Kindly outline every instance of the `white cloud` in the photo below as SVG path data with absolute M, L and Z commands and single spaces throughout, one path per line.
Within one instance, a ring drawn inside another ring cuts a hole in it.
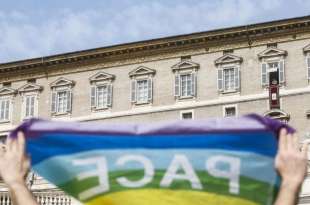
M 305 14 L 310 7 L 306 0 L 298 0 L 294 3 L 289 3 L 292 1 L 278 0 L 222 0 L 210 1 L 185 1 L 179 4 L 165 3 L 158 1 L 144 1 L 139 4 L 130 4 L 126 8 L 115 6 L 108 8 L 95 8 L 84 10 L 59 9 L 50 13 L 43 9 L 36 13 L 16 10 L 12 11 L 0 10 L 0 60 L 1 62 L 34 57 L 97 47 L 120 43 L 147 39 L 179 34 L 201 31 L 218 28 L 238 25 L 299 15 Z M 300 5 L 303 9 L 296 9 Z

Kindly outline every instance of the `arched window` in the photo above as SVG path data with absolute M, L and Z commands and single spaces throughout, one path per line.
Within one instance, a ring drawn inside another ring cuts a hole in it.
M 264 117 L 265 116 L 275 119 L 279 120 L 286 123 L 289 121 L 290 117 L 290 115 L 282 110 L 278 109 L 274 109 L 269 111 L 268 111 L 264 113 Z

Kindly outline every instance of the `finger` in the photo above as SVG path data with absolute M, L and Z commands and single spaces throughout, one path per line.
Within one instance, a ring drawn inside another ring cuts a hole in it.
M 17 138 L 13 138 L 15 139 L 12 139 L 11 143 L 11 147 L 10 148 L 12 152 L 16 152 L 18 149 L 18 143 Z
M 287 130 L 284 128 L 283 127 L 280 131 L 279 136 L 279 143 L 278 141 L 279 145 L 279 151 L 283 151 L 287 149 L 287 138 L 286 140 Z
M 303 144 L 301 152 L 304 157 L 307 158 L 308 158 L 308 148 L 309 142 L 307 142 Z
M 286 135 L 287 137 L 287 149 L 291 150 L 295 150 L 294 149 L 293 137 L 292 134 L 288 134 Z
M 295 134 L 293 134 L 293 145 L 295 150 L 298 151 L 299 151 L 299 139 L 297 135 Z
M 18 134 L 17 140 L 18 150 L 21 155 L 24 155 L 25 149 L 25 138 L 23 132 L 18 132 L 17 136 Z

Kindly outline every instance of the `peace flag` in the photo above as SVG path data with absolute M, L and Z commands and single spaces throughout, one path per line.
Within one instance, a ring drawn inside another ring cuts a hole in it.
M 17 131 L 23 131 L 26 137 L 27 152 L 31 155 L 33 170 L 46 179 L 86 205 L 199 205 L 214 204 L 243 205 L 272 204 L 279 187 L 279 177 L 274 168 L 274 160 L 277 150 L 277 133 L 281 127 L 286 127 L 289 132 L 294 132 L 292 128 L 278 121 L 256 115 L 249 115 L 244 117 L 204 120 L 187 120 L 161 123 L 139 124 L 121 124 L 81 122 L 62 122 L 33 119 L 23 123 L 11 133 L 11 137 L 16 136 Z

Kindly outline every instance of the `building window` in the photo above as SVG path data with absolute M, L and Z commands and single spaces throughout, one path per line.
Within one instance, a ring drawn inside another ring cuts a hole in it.
M 141 103 L 149 101 L 148 100 L 148 80 L 137 80 L 137 100 L 138 104 L 140 101 Z
M 51 84 L 52 92 L 51 107 L 51 111 L 53 115 L 60 115 L 67 114 L 71 113 L 72 109 L 72 87 L 76 84 L 72 81 L 62 77 L 55 81 Z
M 237 105 L 231 105 L 227 106 L 224 106 L 223 109 L 223 116 L 226 117 L 236 117 L 237 115 Z
M 109 83 L 105 83 L 107 84 L 99 84 L 95 86 L 92 87 L 92 89 L 91 94 L 92 92 L 91 100 L 91 104 L 94 109 L 104 109 L 110 107 L 112 102 L 112 85 Z
M 262 85 L 264 86 L 268 86 L 271 84 L 282 84 L 285 82 L 284 69 L 284 62 L 282 59 L 281 61 L 265 62 L 262 63 Z
M 181 111 L 180 116 L 182 120 L 194 119 L 193 112 L 193 110 L 189 110 L 191 111 Z
M 309 81 L 310 79 L 310 56 L 307 56 L 307 77 Z
M 232 92 L 239 90 L 240 79 L 239 68 L 237 67 L 226 67 L 228 68 L 223 68 L 218 70 L 218 88 L 220 91 L 229 92 L 234 91 Z
M 135 104 L 147 103 L 151 102 L 152 98 L 152 78 L 147 78 L 149 79 L 136 79 L 132 80 L 132 88 L 131 86 L 132 92 L 132 97 L 131 95 L 132 102 L 137 103 Z
M 192 83 L 193 85 L 192 78 L 192 74 L 183 74 L 181 75 L 180 76 L 180 82 L 181 88 L 180 86 L 181 92 L 181 97 L 187 97 L 192 96 Z
M 10 99 L 9 99 L 3 98 L 5 99 L 0 99 L 0 122 L 3 121 L 9 121 L 10 117 L 9 114 L 10 116 Z
M 25 118 L 30 118 L 35 116 L 35 106 L 36 96 L 34 95 L 28 95 L 30 96 L 25 96 Z

